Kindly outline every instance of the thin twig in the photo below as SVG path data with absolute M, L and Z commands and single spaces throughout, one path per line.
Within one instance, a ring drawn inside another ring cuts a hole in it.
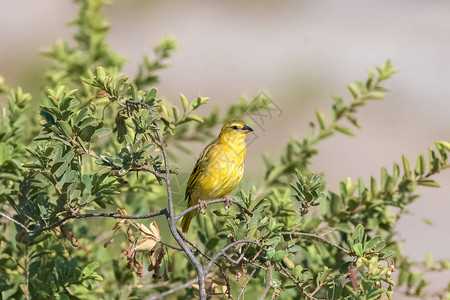
M 296 279 L 290 274 L 286 268 L 280 264 L 279 264 L 277 265 L 276 265 L 280 274 L 287 277 L 293 281 L 298 287 L 300 289 L 301 289 L 305 296 L 311 300 L 318 300 L 318 299 L 314 297 L 305 290 L 309 287 L 309 285 L 305 286 L 302 286 L 302 282 L 301 282 Z
M 177 221 L 182 217 L 188 213 L 200 207 L 200 204 L 196 204 L 196 205 L 190 207 L 183 211 L 175 217 L 176 222 Z M 241 203 L 234 200 L 232 200 L 231 203 L 237 205 L 248 214 L 251 216 L 254 214 L 249 210 L 242 204 Z M 214 200 L 208 201 L 206 203 L 207 205 L 224 202 L 228 201 L 225 199 L 216 199 L 218 200 Z
M 212 265 L 219 257 L 224 255 L 226 251 L 232 247 L 237 245 L 240 244 L 251 243 L 259 246 L 260 245 L 257 241 L 251 240 L 239 240 L 229 244 L 223 248 L 217 253 L 214 255 L 209 263 L 205 268 L 205 272 L 208 272 Z
M 0 211 L 0 215 L 9 220 L 13 222 L 23 228 L 27 233 L 31 233 L 31 230 L 30 230 L 24 225 L 16 220 L 1 212 Z
M 297 232 L 280 232 L 281 235 L 293 235 L 307 237 L 313 238 L 324 242 L 342 251 L 348 255 L 350 255 L 350 251 L 328 240 L 322 236 L 314 234 L 309 233 Z
M 154 300 L 161 299 L 171 294 L 183 289 L 187 288 L 198 281 L 198 279 L 194 279 L 192 280 L 191 280 L 182 285 L 176 287 L 160 294 L 151 296 L 146 300 Z M 213 274 L 211 273 L 204 277 L 207 278 L 208 278 L 212 276 Z
M 35 230 L 30 232 L 39 234 L 39 233 L 53 229 L 63 224 L 67 221 L 71 219 L 81 219 L 95 217 L 107 217 L 117 219 L 147 219 L 162 215 L 164 215 L 167 217 L 168 213 L 167 208 L 159 211 L 142 215 L 123 215 L 115 212 L 109 213 L 96 213 L 78 214 L 74 214 L 67 216 L 55 223 L 43 228 L 39 227 Z
M 229 299 L 233 299 L 232 295 L 231 294 L 231 290 L 229 281 L 228 277 L 225 273 L 222 268 L 219 264 L 215 263 L 217 265 L 222 276 L 225 280 L 226 285 L 227 289 L 227 295 Z
M 179 251 L 183 251 L 183 249 L 179 248 L 173 246 L 160 241 L 161 244 L 169 248 Z
M 246 281 L 245 282 L 241 290 L 237 300 L 240 300 L 243 295 L 244 297 L 244 293 L 247 286 L 249 282 L 257 270 L 256 267 L 250 274 Z
M 267 281 L 265 289 L 264 289 L 262 294 L 259 299 L 262 300 L 264 300 L 269 290 L 272 285 L 272 283 L 273 267 L 270 262 L 269 260 L 268 272 Z

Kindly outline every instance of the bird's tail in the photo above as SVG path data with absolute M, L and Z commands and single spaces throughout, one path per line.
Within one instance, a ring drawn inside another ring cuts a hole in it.
M 188 231 L 190 224 L 191 220 L 197 213 L 198 209 L 196 209 L 189 212 L 185 215 L 183 217 L 181 223 L 182 232 L 185 233 Z

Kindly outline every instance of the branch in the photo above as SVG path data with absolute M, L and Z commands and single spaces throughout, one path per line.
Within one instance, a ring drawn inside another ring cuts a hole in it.
M 308 237 L 316 239 L 326 243 L 342 251 L 348 255 L 351 255 L 349 250 L 346 249 L 328 240 L 321 236 L 315 234 L 298 232 L 280 232 L 281 235 L 294 235 Z
M 177 221 L 182 217 L 188 213 L 196 209 L 200 208 L 200 204 L 196 204 L 196 205 L 190 207 L 183 211 L 175 217 L 175 221 Z M 241 209 L 251 216 L 254 214 L 244 206 L 244 205 L 237 201 L 233 200 L 230 203 L 238 205 Z M 206 203 L 207 205 L 212 204 L 224 202 L 228 201 L 225 199 L 216 199 L 218 200 L 214 200 L 208 201 Z
M 249 282 L 257 270 L 256 267 L 249 276 L 245 282 L 242 288 L 238 297 L 238 300 L 242 299 L 241 298 L 244 294 L 246 288 Z
M 173 293 L 183 289 L 187 288 L 198 281 L 198 279 L 194 279 L 192 280 L 191 280 L 182 285 L 176 287 L 160 294 L 151 296 L 146 300 L 154 300 L 161 299 Z M 211 277 L 214 274 L 210 273 L 205 276 L 205 278 Z
M 292 276 L 285 267 L 280 264 L 277 264 L 279 265 L 275 265 L 280 269 L 279 272 L 281 274 L 287 277 L 293 281 L 302 291 L 305 295 L 306 297 L 312 300 L 318 300 L 317 298 L 313 297 L 314 296 L 310 294 L 305 290 L 310 286 L 308 285 L 304 287 L 301 284 L 303 283 L 299 281 Z
M 137 166 L 130 168 L 127 173 L 126 173 L 121 176 L 128 174 L 129 172 L 136 171 L 144 171 L 148 172 L 152 174 L 156 177 L 158 178 L 165 179 L 165 176 L 162 174 L 152 169 L 148 166 Z M 99 160 L 102 160 L 101 156 L 100 156 L 96 154 L 90 150 L 85 149 L 81 147 L 80 147 L 86 155 L 90 156 Z M 120 168 L 112 166 L 111 165 L 111 169 L 120 169 Z
M 273 267 L 270 262 L 269 260 L 269 265 L 268 270 L 269 274 L 268 274 L 266 286 L 261 295 L 259 299 L 260 300 L 264 300 L 269 290 L 272 285 L 272 283 Z
M 95 217 L 107 217 L 117 219 L 147 219 L 162 215 L 168 217 L 168 213 L 167 209 L 162 209 L 162 210 L 144 215 L 124 215 L 117 213 L 111 212 L 113 213 L 98 213 L 76 214 L 70 215 L 65 217 L 57 222 L 50 225 L 46 227 L 39 227 L 33 231 L 28 231 L 31 233 L 35 233 L 40 234 L 41 232 L 50 230 L 60 226 L 67 221 L 71 219 L 81 219 Z
M 0 216 L 2 216 L 7 219 L 13 222 L 23 228 L 27 233 L 31 233 L 31 232 L 26 226 L 14 219 L 1 212 L 0 211 Z
M 260 245 L 257 241 L 251 240 L 239 240 L 229 244 L 223 248 L 217 253 L 214 255 L 209 263 L 205 268 L 205 272 L 208 272 L 212 265 L 220 256 L 224 256 L 226 251 L 232 247 L 243 243 L 249 243 L 254 244 L 260 246 Z
M 164 162 L 166 187 L 168 199 L 168 208 L 169 214 L 168 218 L 169 228 L 175 240 L 177 241 L 179 245 L 184 251 L 194 265 L 196 269 L 198 277 L 199 292 L 201 300 L 206 300 L 207 296 L 205 284 L 205 280 L 208 270 L 204 270 L 202 265 L 185 242 L 178 232 L 177 224 L 177 220 L 175 219 L 173 202 L 171 186 L 171 182 L 169 164 L 167 153 L 164 145 L 164 141 L 160 132 L 158 129 L 155 129 L 156 134 L 159 141 L 157 144 L 161 150 Z M 151 113 L 151 109 L 149 105 L 146 105 L 150 113 Z

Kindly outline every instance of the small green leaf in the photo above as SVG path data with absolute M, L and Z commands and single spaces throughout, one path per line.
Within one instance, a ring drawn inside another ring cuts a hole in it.
M 326 126 L 325 123 L 325 118 L 322 112 L 318 110 L 316 110 L 316 115 L 320 128 L 320 129 L 324 130 Z
M 272 258 L 273 261 L 278 262 L 282 261 L 286 255 L 287 254 L 286 251 L 282 250 L 279 250 L 275 252 Z
M 109 128 L 101 128 L 96 130 L 95 129 L 94 135 L 99 137 L 97 138 L 99 138 L 109 135 L 111 133 L 111 129 Z
M 415 170 L 415 174 L 417 175 L 421 175 L 425 174 L 426 168 L 426 162 L 424 157 L 422 153 L 421 155 L 418 156 L 416 160 Z
M 350 92 L 355 100 L 356 99 L 358 98 L 358 89 L 355 84 L 352 84 L 347 87 Z
M 355 135 L 352 130 L 346 127 L 337 126 L 335 127 L 336 131 L 340 132 L 349 136 L 355 136 Z
M 363 248 L 361 243 L 356 243 L 358 244 L 354 244 L 353 247 L 354 250 L 357 255 L 361 257 L 363 256 Z
M 410 164 L 406 156 L 404 155 L 402 155 L 402 160 L 405 176 L 405 178 L 410 178 L 411 170 Z
M 92 274 L 94 270 L 100 266 L 101 265 L 97 262 L 92 262 L 83 269 L 82 274 L 83 277 L 87 277 Z
M 360 224 L 358 225 L 357 225 L 352 234 L 352 236 L 351 238 L 353 242 L 353 244 L 362 243 L 364 235 L 364 226 Z
M 450 152 L 450 143 L 445 141 L 439 141 L 438 143 L 443 146 L 446 150 Z
M 186 118 L 186 120 L 190 120 L 195 121 L 201 123 L 205 122 L 204 121 L 203 118 L 199 117 L 201 116 L 194 115 L 190 114 L 192 115 L 188 115 Z
M 385 246 L 384 238 L 382 236 L 378 235 L 376 236 L 375 236 L 367 242 L 365 243 L 364 247 L 364 251 L 369 251 L 372 249 L 377 252 L 382 250 Z
M 137 86 L 133 83 L 131 84 L 132 98 L 135 101 L 139 101 L 138 94 Z
M 383 98 L 383 93 L 379 92 L 371 92 L 370 94 L 369 92 L 365 98 L 368 100 L 382 100 Z
M 383 259 L 385 259 L 395 255 L 395 251 L 393 250 L 388 250 L 388 252 L 387 250 L 383 256 Z
M 89 141 L 96 130 L 95 131 L 95 126 L 91 125 L 88 125 L 81 130 L 80 134 L 80 138 L 84 141 Z
M 73 136 L 73 132 L 71 127 L 68 122 L 64 121 L 57 121 L 58 124 L 63 131 L 66 135 L 66 136 L 71 137 Z
M 149 93 L 149 97 L 155 98 L 157 95 L 157 90 L 156 88 L 152 88 Z
M 286 267 L 287 268 L 291 270 L 294 269 L 295 265 L 288 257 L 289 256 L 284 256 L 282 262 L 283 260 L 283 263 Z
M 187 112 L 189 104 L 187 98 L 181 93 L 180 92 L 180 97 L 183 109 L 185 113 Z
M 423 179 L 424 180 L 420 180 L 416 183 L 418 183 L 418 185 L 431 187 L 439 187 L 437 188 L 441 187 L 440 184 L 433 180 Z
M 98 66 L 96 70 L 97 70 L 97 78 L 101 80 L 101 81 L 105 81 L 104 80 L 106 76 L 104 68 L 102 66 Z

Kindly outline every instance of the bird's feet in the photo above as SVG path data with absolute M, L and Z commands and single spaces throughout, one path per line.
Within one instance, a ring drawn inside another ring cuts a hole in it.
M 228 210 L 231 206 L 233 203 L 233 199 L 228 195 L 227 195 L 224 197 L 225 201 L 225 210 L 228 211 Z
M 206 213 L 205 209 L 207 206 L 207 201 L 203 200 L 198 200 L 199 208 L 201 214 L 205 214 Z

